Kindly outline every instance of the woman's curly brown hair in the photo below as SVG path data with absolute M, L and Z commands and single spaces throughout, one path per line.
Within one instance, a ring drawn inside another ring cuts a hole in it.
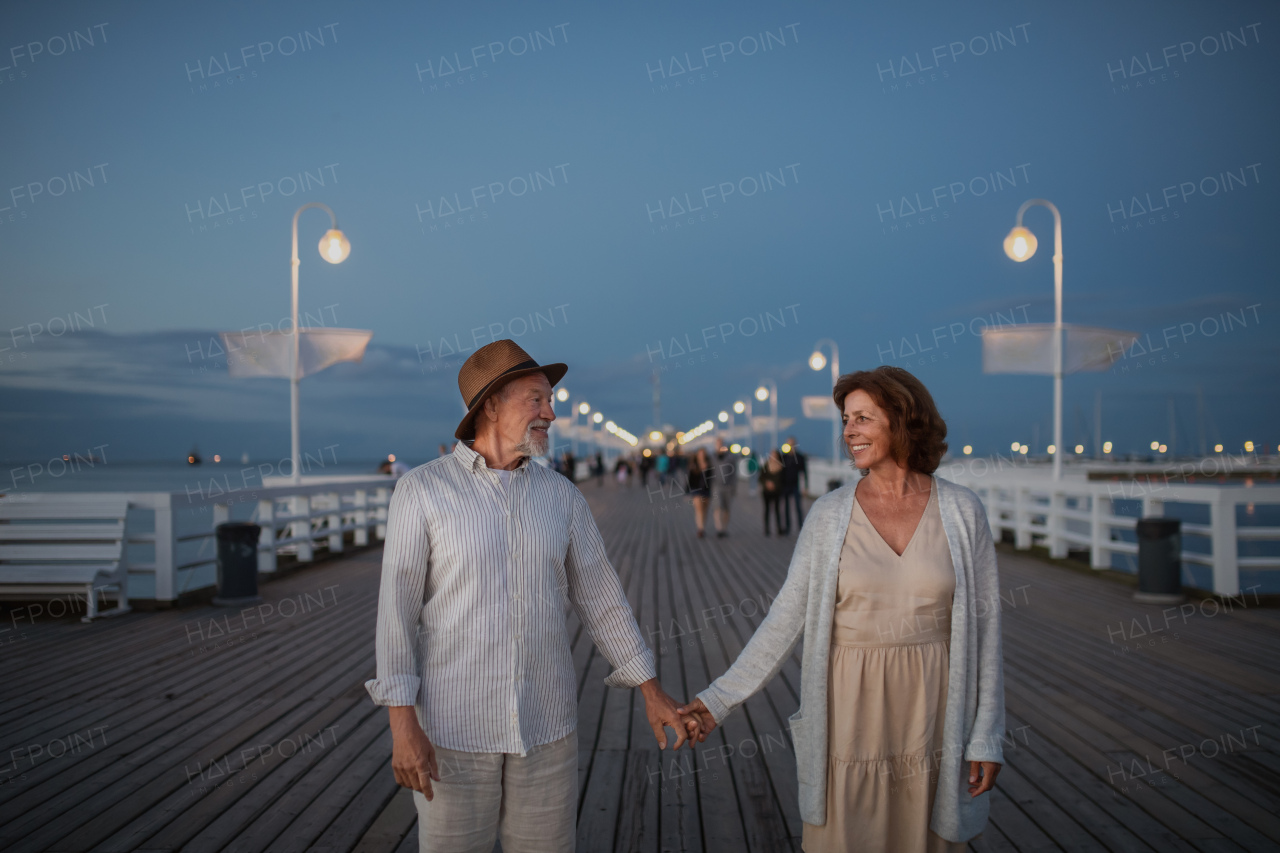
M 920 473 L 931 474 L 936 470 L 948 447 L 946 441 L 947 427 L 927 389 L 917 378 L 905 369 L 889 365 L 883 365 L 873 370 L 852 372 L 841 376 L 834 387 L 832 399 L 843 416 L 845 398 L 855 390 L 863 390 L 888 414 L 891 433 L 891 454 L 899 464 Z

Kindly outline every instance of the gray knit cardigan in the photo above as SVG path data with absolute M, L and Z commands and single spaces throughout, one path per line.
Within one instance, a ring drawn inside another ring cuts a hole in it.
M 999 591 L 995 552 L 984 507 L 973 491 L 935 476 L 940 511 L 956 577 L 952 617 L 949 675 L 942 755 L 934 757 L 940 766 L 939 783 L 929 828 L 948 841 L 967 841 L 982 831 L 988 818 L 990 794 L 972 798 L 967 791 L 967 760 L 1003 763 L 1002 740 L 1005 725 Z M 698 695 L 718 722 L 774 678 L 803 634 L 805 640 L 802 657 L 800 710 L 789 719 L 797 759 L 800 815 L 806 824 L 825 825 L 828 754 L 828 662 L 840 556 L 852 510 L 855 484 L 847 485 L 818 499 L 806 517 L 784 583 L 768 613 L 731 668 Z

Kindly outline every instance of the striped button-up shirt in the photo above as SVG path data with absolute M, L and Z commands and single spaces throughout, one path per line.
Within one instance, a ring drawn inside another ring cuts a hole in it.
M 643 639 L 583 495 L 562 475 L 525 459 L 504 484 L 479 454 L 460 441 L 452 453 L 416 468 L 398 481 L 390 503 L 382 570 L 376 634 L 377 677 L 364 685 L 377 705 L 414 705 L 424 730 L 434 744 L 460 751 L 525 754 L 533 747 L 562 738 L 576 729 L 577 687 L 567 626 L 571 606 L 614 669 L 604 683 L 629 688 L 656 676 L 652 653 Z

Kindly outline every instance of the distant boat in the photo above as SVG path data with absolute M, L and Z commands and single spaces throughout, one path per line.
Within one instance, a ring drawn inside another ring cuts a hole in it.
M 193 465 L 199 465 L 203 462 L 197 447 L 193 445 L 193 447 L 188 456 L 187 459 L 188 464 Z

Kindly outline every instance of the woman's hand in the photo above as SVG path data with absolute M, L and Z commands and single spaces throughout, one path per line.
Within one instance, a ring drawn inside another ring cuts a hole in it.
M 986 762 L 970 761 L 969 792 L 972 798 L 991 790 L 994 786 L 996 778 L 1002 765 L 994 762 Z
M 717 727 L 713 716 L 702 701 L 696 697 L 693 701 L 677 709 L 681 715 L 692 715 L 697 718 L 699 725 L 699 731 L 696 737 L 699 743 L 705 742 L 707 735 Z

